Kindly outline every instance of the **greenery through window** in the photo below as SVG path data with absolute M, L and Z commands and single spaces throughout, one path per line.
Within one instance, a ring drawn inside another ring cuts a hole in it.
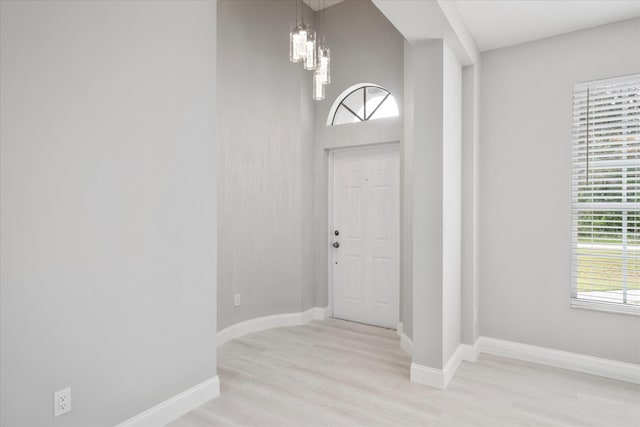
M 640 75 L 578 84 L 574 85 L 573 106 L 573 246 L 572 269 L 573 278 L 572 297 L 577 303 L 613 304 L 616 311 L 640 312 Z

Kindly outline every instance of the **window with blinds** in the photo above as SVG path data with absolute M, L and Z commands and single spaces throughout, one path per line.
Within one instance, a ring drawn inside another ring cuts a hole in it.
M 593 308 L 640 314 L 640 74 L 573 85 L 573 143 L 572 220 L 573 224 L 572 283 L 572 306 Z

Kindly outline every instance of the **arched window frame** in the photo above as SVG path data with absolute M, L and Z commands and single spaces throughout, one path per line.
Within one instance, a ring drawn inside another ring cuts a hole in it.
M 391 96 L 391 92 L 384 87 L 373 83 L 359 83 L 348 88 L 339 95 L 333 103 L 328 116 L 326 124 L 328 126 L 334 126 L 335 119 L 340 106 L 342 106 L 346 109 L 356 118 L 361 122 L 369 121 L 373 115 L 387 100 Z M 366 112 L 366 95 L 368 87 L 374 87 L 380 89 L 386 93 L 382 101 L 370 112 Z M 362 89 L 363 91 L 363 112 L 364 117 L 361 117 L 343 102 L 355 92 Z

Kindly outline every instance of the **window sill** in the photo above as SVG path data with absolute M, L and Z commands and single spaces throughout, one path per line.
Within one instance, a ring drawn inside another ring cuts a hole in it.
M 571 298 L 570 304 L 571 308 L 599 311 L 636 316 L 640 316 L 640 306 L 634 305 L 628 305 L 608 303 L 604 302 L 592 301 L 574 298 Z

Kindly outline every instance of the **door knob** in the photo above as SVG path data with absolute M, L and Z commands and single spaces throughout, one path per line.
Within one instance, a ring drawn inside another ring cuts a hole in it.
M 337 242 L 334 242 L 332 246 L 335 248 L 339 248 L 340 246 L 341 245 Z

